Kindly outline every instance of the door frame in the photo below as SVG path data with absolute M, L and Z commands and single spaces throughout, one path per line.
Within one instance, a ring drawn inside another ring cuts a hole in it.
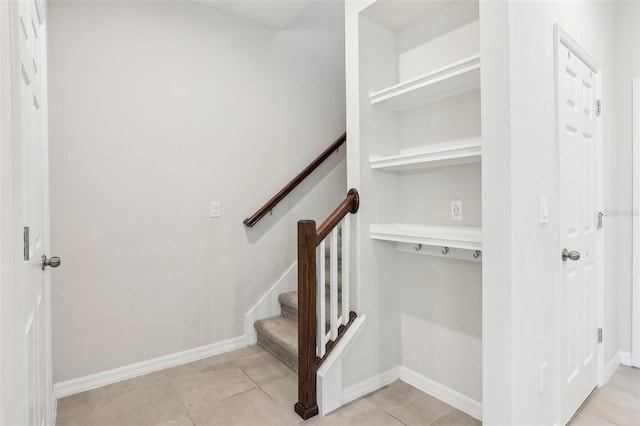
M 633 106 L 632 110 L 633 140 L 633 207 L 632 211 L 633 231 L 632 268 L 633 268 L 632 323 L 632 365 L 640 368 L 640 263 L 637 259 L 640 254 L 640 77 L 633 79 Z
M 558 70 L 560 46 L 562 45 L 587 65 L 595 73 L 596 89 L 595 98 L 602 100 L 602 69 L 598 61 L 592 56 L 557 22 L 553 27 L 554 35 L 554 91 L 556 162 L 556 187 L 559 188 L 561 183 L 559 171 L 560 133 L 558 99 L 558 92 L 559 80 Z M 604 324 L 604 236 L 605 226 L 596 233 L 596 250 L 598 257 L 595 262 L 597 269 L 596 296 L 596 328 L 603 328 Z M 604 212 L 604 203 L 603 124 L 602 117 L 596 121 L 596 132 L 597 136 L 595 166 L 596 203 L 599 211 Z M 562 287 L 563 277 L 559 254 L 556 266 L 556 329 L 559 330 L 563 306 Z M 604 343 L 598 343 L 596 353 L 597 376 L 596 381 L 596 386 L 601 386 L 606 382 L 604 360 Z M 561 390 L 561 374 L 556 374 L 556 415 L 557 423 L 561 422 L 563 398 Z M 556 360 L 557 372 L 559 372 L 563 354 L 560 338 L 561 333 L 556 332 Z M 556 248 L 560 254 L 561 243 L 560 245 L 561 236 L 558 228 Z M 556 210 L 557 217 L 560 218 L 560 203 L 558 203 Z

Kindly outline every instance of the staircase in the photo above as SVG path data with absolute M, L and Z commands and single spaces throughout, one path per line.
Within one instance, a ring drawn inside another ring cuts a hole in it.
M 258 344 L 294 371 L 298 372 L 298 291 L 292 291 L 278 295 L 281 311 L 280 315 L 256 321 L 254 325 L 258 338 Z M 329 304 L 330 285 L 329 281 L 330 271 L 330 251 L 328 246 L 325 250 L 325 270 L 326 330 L 329 330 Z M 342 256 L 341 231 L 338 235 L 339 242 L 337 251 L 338 265 L 338 314 L 341 315 L 342 285 Z
M 359 316 L 351 310 L 349 285 L 350 269 L 350 215 L 357 213 L 360 201 L 358 191 L 352 187 L 340 203 L 318 227 L 314 220 L 298 220 L 297 225 L 297 268 L 298 274 L 297 291 L 279 294 L 280 315 L 254 322 L 258 343 L 295 372 L 298 380 L 298 400 L 294 406 L 295 412 L 305 420 L 319 414 L 324 415 L 340 407 L 342 403 L 340 396 L 342 387 L 342 359 L 352 343 L 360 334 L 366 321 L 366 315 Z M 248 227 L 253 227 L 347 140 L 345 132 L 321 154 L 250 217 L 242 222 Z M 269 309 L 273 306 L 269 298 Z M 342 252 L 344 246 L 344 267 Z

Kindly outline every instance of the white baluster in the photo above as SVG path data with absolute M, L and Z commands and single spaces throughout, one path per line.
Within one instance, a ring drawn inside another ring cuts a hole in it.
M 346 325 L 349 321 L 349 294 L 350 290 L 349 283 L 349 278 L 350 270 L 349 272 L 350 252 L 350 216 L 348 213 L 344 218 L 342 224 L 342 256 L 341 254 L 342 265 L 342 324 Z
M 325 306 L 326 302 L 325 287 L 325 241 L 323 240 L 317 249 L 318 259 L 317 263 L 319 270 L 319 278 L 317 281 L 317 301 L 318 299 L 317 308 L 318 312 L 317 335 L 317 355 L 321 358 L 324 356 L 326 348 L 326 338 L 325 323 L 326 325 L 325 314 L 326 310 Z
M 336 340 L 338 335 L 338 266 L 337 268 L 338 256 L 337 250 L 338 244 L 338 235 L 337 228 L 335 228 L 331 231 L 330 252 L 330 337 L 332 340 Z

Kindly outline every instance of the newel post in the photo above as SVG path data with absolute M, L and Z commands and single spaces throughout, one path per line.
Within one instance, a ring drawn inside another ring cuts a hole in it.
M 293 409 L 305 420 L 318 414 L 316 390 L 316 376 L 317 364 L 316 353 L 317 331 L 317 314 L 316 295 L 317 291 L 316 274 L 316 226 L 315 221 L 309 220 L 298 221 L 298 400 Z

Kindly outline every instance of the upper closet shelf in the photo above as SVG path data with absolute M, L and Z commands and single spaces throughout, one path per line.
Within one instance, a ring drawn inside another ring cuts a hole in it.
M 480 55 L 478 54 L 456 62 L 413 79 L 370 94 L 370 104 L 393 110 L 399 111 L 419 106 L 431 102 L 480 88 Z
M 384 157 L 371 157 L 371 168 L 390 171 L 402 171 L 447 166 L 476 163 L 480 162 L 481 156 L 481 139 L 476 139 L 460 140 L 444 144 L 440 144 L 422 148 L 422 149 L 409 151 L 396 155 Z
M 416 224 L 394 223 L 389 223 L 385 224 L 370 224 L 370 230 L 371 238 L 373 239 L 406 243 L 462 249 L 473 250 L 482 250 L 482 232 L 480 227 L 476 226 L 448 225 L 432 225 Z

